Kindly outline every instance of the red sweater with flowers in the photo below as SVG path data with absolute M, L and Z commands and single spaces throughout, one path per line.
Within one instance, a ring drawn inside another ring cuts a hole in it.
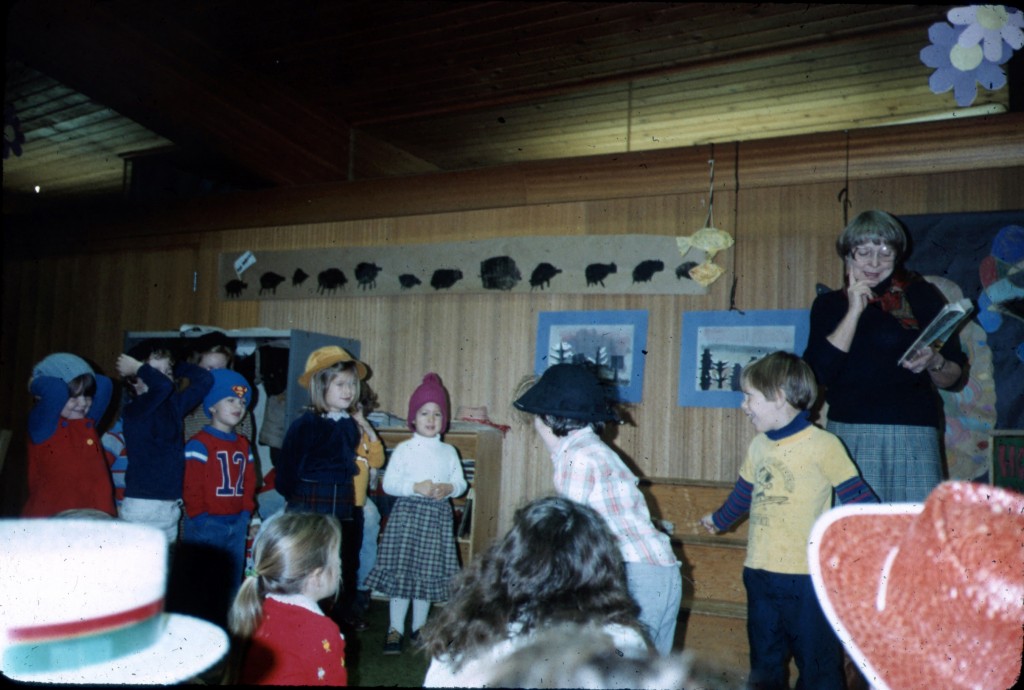
M 243 685 L 305 685 L 346 686 L 348 677 L 345 662 L 345 641 L 337 625 L 329 618 L 303 607 L 267 597 L 264 601 L 262 619 L 246 653 L 239 681 Z

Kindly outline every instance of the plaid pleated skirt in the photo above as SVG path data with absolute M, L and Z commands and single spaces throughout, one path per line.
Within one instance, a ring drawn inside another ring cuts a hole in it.
M 419 599 L 434 602 L 446 601 L 450 595 L 452 578 L 459 570 L 451 504 L 448 500 L 440 501 L 418 496 L 398 498 L 393 507 L 384 530 L 375 566 L 366 579 L 366 586 L 394 598 Z
M 309 512 L 333 515 L 340 520 L 351 520 L 353 517 L 354 499 L 352 483 L 340 484 L 329 482 L 320 482 L 300 480 L 293 494 L 287 498 L 286 508 L 288 512 Z
M 883 503 L 922 502 L 943 479 L 943 467 L 938 429 L 924 426 L 853 424 L 828 421 L 826 428 L 842 440 L 865 480 Z

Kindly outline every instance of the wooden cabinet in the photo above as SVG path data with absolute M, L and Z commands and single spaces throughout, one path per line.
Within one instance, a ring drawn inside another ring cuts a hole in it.
M 466 566 L 475 555 L 485 550 L 497 535 L 498 511 L 500 497 L 502 434 L 499 430 L 486 425 L 464 422 L 453 422 L 450 430 L 444 435 L 443 440 L 456 448 L 463 462 L 463 466 L 469 488 L 465 494 L 452 500 L 457 522 L 452 528 L 456 531 L 461 563 Z M 411 436 L 411 432 L 406 428 L 379 428 L 378 432 L 387 451 Z

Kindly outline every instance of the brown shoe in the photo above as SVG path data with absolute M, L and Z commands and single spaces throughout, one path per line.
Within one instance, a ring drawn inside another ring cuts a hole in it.
M 401 654 L 403 635 L 393 628 L 390 628 L 385 638 L 383 649 L 383 655 L 396 655 Z

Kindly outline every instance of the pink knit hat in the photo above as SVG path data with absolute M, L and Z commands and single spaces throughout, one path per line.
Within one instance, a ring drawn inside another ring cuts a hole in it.
M 434 402 L 440 407 L 442 415 L 442 433 L 447 430 L 449 419 L 449 406 L 447 400 L 447 394 L 437 374 L 429 373 L 423 377 L 423 381 L 410 398 L 407 422 L 409 429 L 414 430 L 414 420 L 417 413 L 424 404 Z

